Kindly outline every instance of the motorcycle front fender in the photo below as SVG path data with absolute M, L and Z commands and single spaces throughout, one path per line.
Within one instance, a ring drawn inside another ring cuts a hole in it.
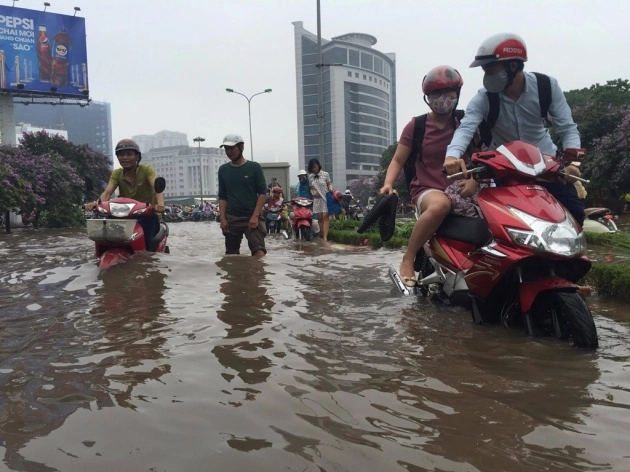
M 519 287 L 519 294 L 521 309 L 521 313 L 527 313 L 531 308 L 535 300 L 539 293 L 549 290 L 568 289 L 573 288 L 577 290 L 577 286 L 573 283 L 565 279 L 554 276 L 546 276 L 530 281 L 522 282 Z
M 106 269 L 121 262 L 131 255 L 132 253 L 130 249 L 125 247 L 114 247 L 107 250 L 102 253 L 99 259 L 98 264 L 99 269 Z

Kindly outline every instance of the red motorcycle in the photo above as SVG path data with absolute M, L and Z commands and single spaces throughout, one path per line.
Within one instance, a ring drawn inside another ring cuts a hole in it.
M 137 218 L 154 215 L 154 207 L 149 203 L 144 203 L 128 198 L 116 198 L 104 202 L 98 201 L 95 208 L 96 218 L 86 220 L 88 237 L 95 242 L 95 252 L 98 259 L 97 265 L 101 269 L 106 269 L 120 262 L 135 253 L 147 250 L 143 228 Z M 165 223 L 160 222 L 158 233 L 149 241 L 149 248 L 157 252 L 170 253 L 167 245 L 168 227 Z M 163 192 L 166 184 L 164 178 L 158 177 L 155 181 L 155 188 L 157 194 Z
M 569 162 L 582 159 L 586 152 L 577 149 L 567 150 L 560 160 L 542 153 L 534 146 L 516 140 L 501 146 L 496 150 L 477 153 L 472 156 L 469 173 L 477 180 L 492 179 L 493 185 L 479 191 L 478 203 L 483 219 L 449 215 L 435 234 L 418 254 L 415 267 L 419 274 L 417 286 L 423 294 L 430 293 L 444 302 L 469 306 L 475 323 L 502 322 L 505 326 L 522 325 L 529 335 L 550 335 L 563 339 L 571 338 L 576 346 L 591 349 L 599 347 L 596 328 L 589 309 L 579 294 L 576 284 L 590 269 L 591 261 L 583 255 L 586 248 L 585 234 L 567 210 L 537 182 L 553 180 Z M 390 274 L 403 293 L 405 287 L 393 269 Z
M 302 197 L 297 197 L 291 201 L 293 218 L 290 221 L 292 233 L 296 239 L 301 239 L 310 242 L 312 234 L 311 230 L 313 218 L 313 200 Z M 287 232 L 286 238 L 290 237 Z

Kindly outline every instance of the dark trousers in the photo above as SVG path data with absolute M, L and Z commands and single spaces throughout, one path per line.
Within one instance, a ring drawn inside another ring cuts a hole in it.
M 147 251 L 155 252 L 157 248 L 157 244 L 152 244 L 151 242 L 154 236 L 159 232 L 160 226 L 160 221 L 158 215 L 152 214 L 153 215 L 141 216 L 138 219 L 139 224 L 142 226 L 144 234 L 145 242 L 145 247 Z
M 567 209 L 580 225 L 583 225 L 585 217 L 584 206 L 583 202 L 579 198 L 575 186 L 571 183 L 566 184 L 557 180 L 553 182 L 540 182 L 541 186 L 547 189 L 547 191 L 563 205 L 567 208 Z

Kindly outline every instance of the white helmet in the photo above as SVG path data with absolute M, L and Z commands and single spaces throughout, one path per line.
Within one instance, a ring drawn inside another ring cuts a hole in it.
M 345 189 L 345 194 L 348 195 L 352 194 L 351 193 L 351 192 L 348 188 L 346 191 Z
M 297 176 L 306 175 L 307 175 L 307 172 L 304 170 L 302 169 L 298 171 Z
M 482 42 L 478 49 L 475 59 L 469 67 L 474 67 L 483 66 L 490 63 L 500 61 L 514 60 L 527 61 L 527 50 L 524 40 L 518 35 L 511 33 L 501 33 L 491 36 Z
M 244 145 L 244 141 L 241 135 L 237 134 L 227 134 L 224 138 L 222 143 L 220 147 L 229 146 L 233 146 L 243 142 Z

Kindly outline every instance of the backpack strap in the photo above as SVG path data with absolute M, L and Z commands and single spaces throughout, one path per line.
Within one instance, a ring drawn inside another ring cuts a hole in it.
M 489 107 L 489 111 L 486 119 L 482 120 L 479 126 L 479 131 L 482 143 L 486 146 L 489 146 L 492 140 L 492 130 L 496 123 L 499 115 L 500 107 L 500 98 L 498 93 L 485 92 L 488 98 Z
M 541 73 L 533 72 L 537 80 L 539 98 L 539 102 L 541 113 L 541 118 L 546 119 L 552 100 L 551 86 L 551 82 L 549 76 Z
M 425 132 L 427 114 L 414 117 L 414 128 L 411 152 L 404 165 L 403 169 L 408 189 L 412 181 L 416 174 L 416 169 L 415 165 L 417 157 L 421 150 L 421 147 Z
M 500 104 L 499 93 L 486 92 L 489 104 L 489 112 L 486 120 L 483 120 L 479 127 L 479 129 L 483 144 L 489 146 L 492 139 L 491 131 L 495 125 L 499 116 Z M 546 120 L 552 99 L 550 78 L 545 74 L 534 72 L 537 81 L 541 118 Z

